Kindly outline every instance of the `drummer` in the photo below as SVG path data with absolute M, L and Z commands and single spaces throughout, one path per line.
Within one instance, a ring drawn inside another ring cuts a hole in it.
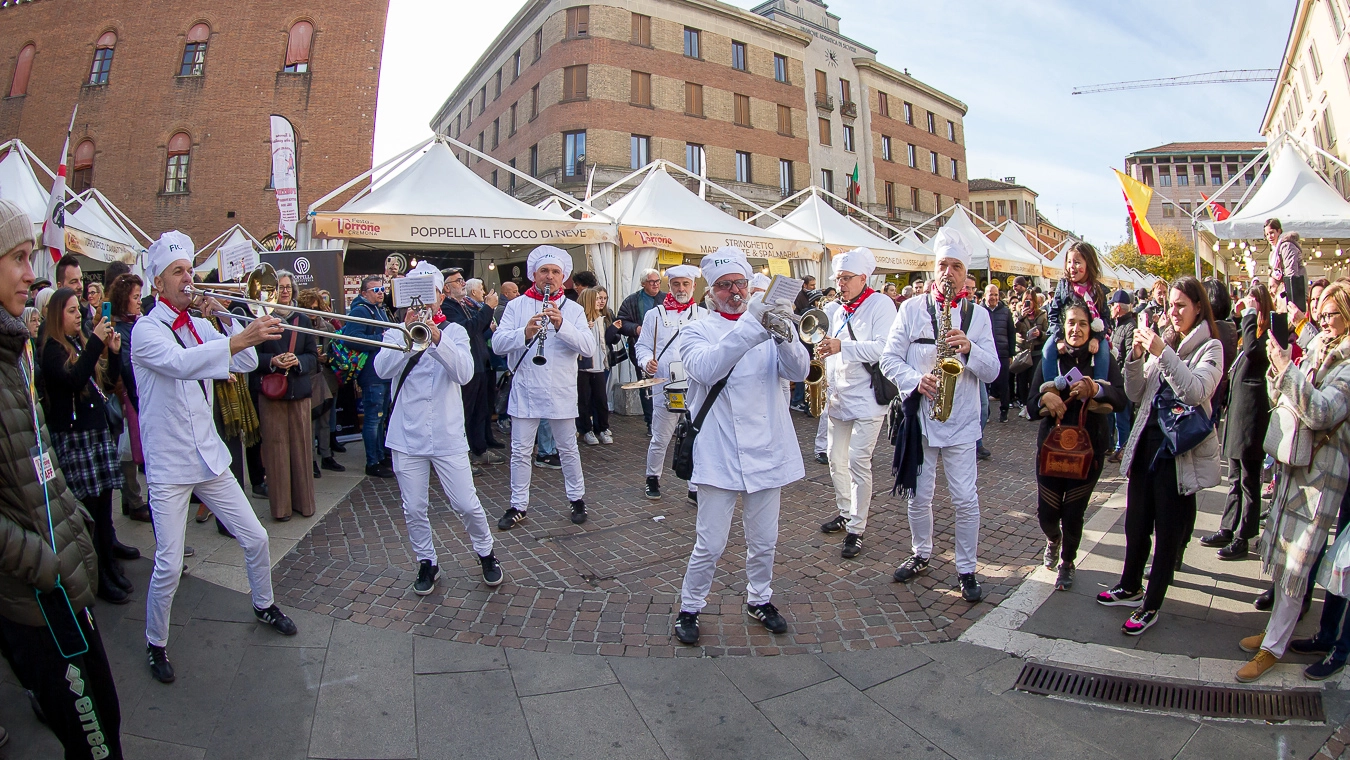
M 661 498 L 659 477 L 664 465 L 668 445 L 680 417 L 685 411 L 685 394 L 688 384 L 681 359 L 679 342 L 682 329 L 690 323 L 708 315 L 707 309 L 696 304 L 694 297 L 695 281 L 700 275 L 699 268 L 688 264 L 668 268 L 669 291 L 662 304 L 649 310 L 644 316 L 642 328 L 635 349 L 638 364 L 649 377 L 667 380 L 642 391 L 653 394 L 652 436 L 647 453 L 645 497 L 656 501 Z M 697 504 L 696 486 L 689 484 L 688 498 Z

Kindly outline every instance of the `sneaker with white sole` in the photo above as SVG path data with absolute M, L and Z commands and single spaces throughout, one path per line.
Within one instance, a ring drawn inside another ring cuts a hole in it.
M 918 575 L 927 573 L 929 569 L 929 558 L 912 555 L 903 562 L 893 573 L 893 579 L 897 582 L 908 582 Z
M 504 579 L 504 572 L 502 571 L 500 563 L 495 556 L 495 552 L 488 555 L 479 557 L 482 568 L 484 583 L 491 587 L 495 587 L 501 584 Z
M 1158 610 L 1146 610 L 1141 608 L 1135 610 L 1122 626 L 1122 633 L 1133 636 L 1139 636 L 1158 621 Z
M 1099 593 L 1096 598 L 1097 602 L 1105 606 L 1114 606 L 1141 607 L 1144 595 L 1142 589 L 1134 592 L 1126 592 L 1121 586 L 1117 585 L 1111 589 Z
M 582 437 L 583 441 L 588 445 L 600 445 L 600 439 L 592 432 L 586 432 Z
M 781 615 L 772 603 L 767 602 L 759 605 L 746 604 L 746 614 L 761 622 L 770 633 L 779 634 L 786 632 L 788 627 L 787 621 Z
M 438 573 L 438 567 L 429 560 L 420 560 L 418 576 L 413 587 L 414 593 L 420 596 L 425 596 L 431 594 L 434 589 L 436 577 Z
M 612 445 L 614 441 L 611 431 L 606 430 L 600 432 L 598 436 L 602 445 Z

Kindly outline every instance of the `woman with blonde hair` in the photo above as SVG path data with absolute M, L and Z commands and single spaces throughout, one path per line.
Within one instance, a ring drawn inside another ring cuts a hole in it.
M 584 309 L 588 326 L 594 335 L 598 349 L 594 358 L 580 358 L 578 375 L 579 413 L 577 420 L 578 431 L 587 445 L 613 444 L 613 437 L 609 429 L 609 415 L 607 391 L 607 379 L 610 366 L 610 353 L 608 348 L 619 341 L 620 336 L 607 309 L 608 294 L 603 285 L 584 289 L 578 296 L 578 302 Z

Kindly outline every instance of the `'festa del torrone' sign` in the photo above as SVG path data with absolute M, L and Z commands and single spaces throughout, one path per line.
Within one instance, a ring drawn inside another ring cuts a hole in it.
M 312 217 L 315 235 L 320 238 L 473 246 L 498 245 L 533 245 L 537 244 L 570 245 L 593 243 L 614 242 L 613 228 L 607 225 L 579 220 L 567 221 L 422 216 L 394 214 L 355 214 L 334 212 L 316 214 Z

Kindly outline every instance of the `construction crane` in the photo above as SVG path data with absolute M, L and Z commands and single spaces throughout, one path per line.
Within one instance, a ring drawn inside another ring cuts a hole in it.
M 1245 70 L 1227 70 L 1167 78 L 1136 80 L 1075 87 L 1071 94 L 1076 95 L 1116 91 L 1189 85 L 1217 84 L 1276 81 L 1279 69 L 1247 69 Z

